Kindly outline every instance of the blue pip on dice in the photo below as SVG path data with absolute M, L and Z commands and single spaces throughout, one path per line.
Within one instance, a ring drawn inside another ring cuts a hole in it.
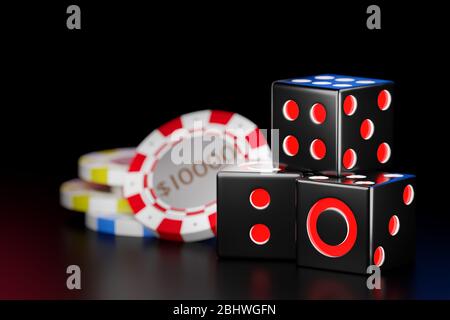
M 369 265 L 375 265 L 384 270 L 392 269 L 407 265 L 413 261 L 415 253 L 415 176 L 389 171 L 394 149 L 393 144 L 395 94 L 393 81 L 328 74 L 276 81 L 272 84 L 272 129 L 279 129 L 279 141 L 272 141 L 272 145 L 279 142 L 279 161 L 276 165 L 248 164 L 226 168 L 217 174 L 217 252 L 220 257 L 233 257 L 295 260 L 301 266 L 355 273 L 365 274 Z

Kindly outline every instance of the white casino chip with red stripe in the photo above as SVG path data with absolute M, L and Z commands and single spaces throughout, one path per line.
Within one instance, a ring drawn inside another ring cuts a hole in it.
M 158 237 L 169 240 L 186 242 L 204 240 L 215 236 L 216 228 L 216 175 L 223 165 L 223 160 L 230 164 L 262 160 L 267 162 L 270 158 L 270 149 L 265 138 L 254 123 L 239 114 L 216 110 L 204 110 L 187 114 L 168 122 L 152 132 L 137 148 L 136 155 L 131 164 L 124 183 L 124 195 L 128 200 L 137 220 L 156 233 Z M 212 140 L 223 145 L 221 154 L 211 150 Z M 183 160 L 186 155 L 186 150 L 191 151 L 191 156 L 187 162 Z M 200 148 L 202 152 L 199 158 L 195 156 Z

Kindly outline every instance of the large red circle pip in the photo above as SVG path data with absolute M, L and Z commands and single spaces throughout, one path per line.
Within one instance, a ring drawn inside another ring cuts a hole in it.
M 349 252 L 355 244 L 357 237 L 357 225 L 355 217 L 349 206 L 342 201 L 336 198 L 324 198 L 317 201 L 311 208 L 308 214 L 306 224 L 308 237 L 314 248 L 323 255 L 334 258 L 343 256 Z M 345 239 L 338 245 L 329 245 L 322 240 L 317 230 L 317 222 L 320 215 L 327 210 L 332 210 L 341 214 L 345 220 L 347 225 L 347 234 Z

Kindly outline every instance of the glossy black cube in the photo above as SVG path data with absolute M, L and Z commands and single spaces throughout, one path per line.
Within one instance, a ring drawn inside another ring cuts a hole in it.
M 339 176 L 350 172 L 386 170 L 392 161 L 393 143 L 393 111 L 395 99 L 392 81 L 335 75 L 320 75 L 308 77 L 275 81 L 272 86 L 272 128 L 280 130 L 278 139 L 272 141 L 272 145 L 279 144 L 279 162 L 302 171 L 321 172 L 325 174 Z
M 296 241 L 295 237 L 296 229 L 296 196 L 297 192 L 296 185 L 300 174 L 295 173 L 273 172 L 223 171 L 218 173 L 217 180 L 217 250 L 220 257 L 262 258 L 273 259 L 295 259 L 296 251 Z M 269 195 L 271 201 L 262 203 L 255 200 L 260 192 L 266 196 Z
M 397 268 L 408 264 L 413 260 L 415 251 L 415 203 L 414 198 L 415 176 L 403 174 L 373 173 L 365 175 L 351 175 L 340 178 L 321 176 L 313 176 L 298 179 L 297 238 L 297 265 L 302 266 L 365 274 L 369 265 L 377 265 L 383 270 Z

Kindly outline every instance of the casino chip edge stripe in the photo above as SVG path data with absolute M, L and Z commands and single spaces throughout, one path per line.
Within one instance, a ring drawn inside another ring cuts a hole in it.
M 72 179 L 61 184 L 60 189 L 60 204 L 66 209 L 79 212 L 98 211 L 108 214 L 113 214 L 117 213 L 127 215 L 131 215 L 132 211 L 127 200 L 122 196 L 117 194 L 112 191 L 108 191 L 109 187 L 97 185 L 77 179 Z
M 132 160 L 135 154 L 136 149 L 129 147 L 127 148 L 120 148 L 98 151 L 88 153 L 81 156 L 78 161 L 78 176 L 85 181 L 108 186 L 115 187 L 122 186 L 124 179 L 129 167 L 129 163 L 125 164 L 117 163 L 113 162 L 128 159 Z
M 147 238 L 156 238 L 155 233 L 145 227 L 139 222 L 131 216 L 118 214 L 107 214 L 95 212 L 87 212 L 85 216 L 85 226 L 89 229 L 96 232 L 106 234 L 118 236 L 138 237 Z

